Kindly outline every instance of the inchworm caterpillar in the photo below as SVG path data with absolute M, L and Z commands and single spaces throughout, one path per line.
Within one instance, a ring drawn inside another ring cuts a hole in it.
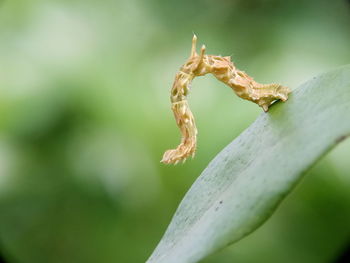
M 197 38 L 194 34 L 192 41 L 192 47 L 190 56 L 187 61 L 180 69 L 175 78 L 171 91 L 171 97 L 172 109 L 178 126 L 181 132 L 182 136 L 181 142 L 176 149 L 167 150 L 164 154 L 161 162 L 168 164 L 172 163 L 176 164 L 180 161 L 185 161 L 187 157 L 194 156 L 196 148 L 197 132 L 194 117 L 190 109 L 186 98 L 189 92 L 191 82 L 196 77 L 211 73 L 218 79 L 233 89 L 234 92 L 240 97 L 258 104 L 266 113 L 269 107 L 274 101 L 279 100 L 286 101 L 290 92 L 289 88 L 276 84 L 262 84 L 258 83 L 251 77 L 244 72 L 237 69 L 231 60 L 230 56 L 225 57 L 212 55 L 205 55 L 205 47 L 203 44 L 199 55 L 196 51 L 196 46 Z

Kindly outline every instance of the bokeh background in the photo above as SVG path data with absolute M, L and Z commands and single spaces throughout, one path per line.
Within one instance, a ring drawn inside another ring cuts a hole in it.
M 184 165 L 166 166 L 159 163 L 164 150 L 174 147 L 178 144 L 180 137 L 170 108 L 169 93 L 175 73 L 189 55 L 192 33 L 196 32 L 200 44 L 205 43 L 210 54 L 231 55 L 236 64 L 260 82 L 279 82 L 293 89 L 315 75 L 350 62 L 350 1 L 340 0 L 133 0 L 1 0 L 0 5 L 0 250 L 5 261 L 11 263 L 34 263 L 145 262 L 160 239 L 182 197 L 196 178 L 218 152 L 252 123 L 262 111 L 254 104 L 237 98 L 231 90 L 211 76 L 195 79 L 189 100 L 199 128 L 199 143 L 197 157 Z M 345 250 L 350 239 L 350 141 L 346 140 L 317 164 L 271 218 L 258 230 L 243 240 L 207 258 L 204 263 L 278 263 L 334 263 Z

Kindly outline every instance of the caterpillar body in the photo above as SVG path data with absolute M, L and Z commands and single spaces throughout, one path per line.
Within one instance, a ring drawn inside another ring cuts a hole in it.
M 190 56 L 187 61 L 180 69 L 175 78 L 171 91 L 170 97 L 172 105 L 172 110 L 174 114 L 177 126 L 178 126 L 182 135 L 181 141 L 176 149 L 167 150 L 164 154 L 161 162 L 168 164 L 172 163 L 176 164 L 181 161 L 185 161 L 190 156 L 194 156 L 196 150 L 197 138 L 197 130 L 194 117 L 188 105 L 187 98 L 192 80 L 198 76 L 203 76 L 209 73 L 213 74 L 217 79 L 232 88 L 235 93 L 240 97 L 258 104 L 266 113 L 270 105 L 277 100 L 287 101 L 289 92 L 291 92 L 289 88 L 278 84 L 261 84 L 257 82 L 251 77 L 243 71 L 238 70 L 232 61 L 230 55 L 225 57 L 205 54 L 206 49 L 204 45 L 201 47 L 200 54 L 197 54 L 196 47 L 197 38 L 194 34 L 192 41 L 192 47 Z

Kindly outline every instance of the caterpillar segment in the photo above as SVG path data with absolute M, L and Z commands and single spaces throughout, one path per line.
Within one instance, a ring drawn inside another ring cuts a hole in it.
M 176 149 L 167 150 L 164 154 L 161 162 L 168 164 L 176 164 L 181 161 L 185 161 L 190 156 L 194 156 L 196 150 L 197 138 L 197 130 L 194 117 L 188 105 L 187 98 L 192 80 L 198 76 L 203 76 L 209 73 L 213 74 L 217 79 L 232 88 L 233 90 L 240 98 L 251 101 L 262 107 L 266 113 L 270 106 L 277 100 L 286 101 L 290 92 L 290 88 L 277 84 L 261 84 L 257 82 L 245 72 L 237 69 L 232 61 L 230 56 L 205 55 L 206 47 L 202 46 L 199 55 L 196 51 L 196 46 L 197 38 L 194 34 L 192 41 L 192 47 L 190 56 L 184 65 L 180 69 L 175 78 L 171 91 L 170 97 L 173 111 L 177 126 L 179 127 L 182 137 L 181 142 Z

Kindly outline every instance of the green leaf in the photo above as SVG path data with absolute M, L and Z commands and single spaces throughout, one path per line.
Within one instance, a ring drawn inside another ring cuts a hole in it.
M 273 212 L 281 201 L 294 187 L 310 167 L 338 143 L 350 135 L 350 66 L 345 66 L 312 79 L 293 91 L 288 101 L 284 103 L 280 102 L 270 108 L 269 113 L 262 113 L 253 124 L 216 156 L 191 187 L 179 206 L 165 234 L 148 261 L 154 263 L 171 263 L 196 262 L 216 251 L 243 238 L 261 225 Z

